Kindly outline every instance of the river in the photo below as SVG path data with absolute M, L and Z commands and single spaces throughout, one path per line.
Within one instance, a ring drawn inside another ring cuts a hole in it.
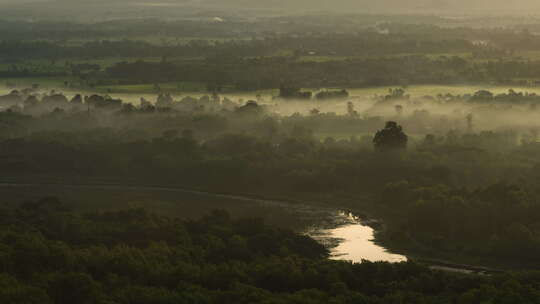
M 390 253 L 384 248 L 374 242 L 374 230 L 366 224 L 359 218 L 347 212 L 336 212 L 335 217 L 336 218 L 335 227 L 325 228 L 315 228 L 307 232 L 311 237 L 328 246 L 331 250 L 331 259 L 347 260 L 355 262 L 359 262 L 366 260 L 374 262 L 378 261 L 395 262 L 407 261 L 407 257 L 402 255 Z
M 137 207 L 168 216 L 188 219 L 201 217 L 216 209 L 227 210 L 233 217 L 261 217 L 270 224 L 297 230 L 310 236 L 330 249 L 332 259 L 359 262 L 363 260 L 371 261 L 400 262 L 409 260 L 406 256 L 389 252 L 374 241 L 374 229 L 370 227 L 375 221 L 365 218 L 360 218 L 336 208 L 323 205 L 257 198 L 246 195 L 223 194 L 175 187 L 88 183 L 83 184 L 65 183 L 21 183 L 0 181 L 1 202 L 12 202 L 34 200 L 49 196 L 55 196 L 73 205 L 76 210 L 84 211 L 130 208 Z M 465 273 L 486 274 L 500 272 L 500 270 L 433 260 L 421 260 L 433 269 Z
M 361 219 L 350 214 L 331 207 L 304 203 L 293 203 L 284 201 L 264 199 L 240 195 L 221 194 L 173 187 L 145 186 L 135 186 L 108 184 L 16 183 L 0 183 L 0 189 L 4 197 L 14 197 L 17 201 L 34 200 L 47 196 L 57 196 L 63 201 L 72 203 L 78 209 L 89 211 L 93 209 L 104 210 L 110 208 L 116 209 L 131 206 L 145 207 L 154 212 L 165 212 L 172 216 L 179 215 L 191 217 L 199 217 L 217 208 L 226 210 L 233 215 L 241 217 L 248 216 L 262 216 L 269 223 L 285 227 L 292 222 L 299 224 L 296 228 L 324 244 L 331 250 L 332 258 L 361 262 L 362 260 L 375 261 L 399 262 L 408 260 L 405 256 L 390 253 L 374 242 L 374 230 L 363 223 Z M 142 204 L 146 199 L 149 204 Z

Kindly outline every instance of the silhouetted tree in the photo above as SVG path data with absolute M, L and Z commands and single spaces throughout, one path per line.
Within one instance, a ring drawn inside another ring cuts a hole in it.
M 402 127 L 395 122 L 391 121 L 388 121 L 384 129 L 378 131 L 375 136 L 373 140 L 374 146 L 376 150 L 381 151 L 386 151 L 395 150 L 406 149 L 408 140 L 408 136 L 403 132 Z

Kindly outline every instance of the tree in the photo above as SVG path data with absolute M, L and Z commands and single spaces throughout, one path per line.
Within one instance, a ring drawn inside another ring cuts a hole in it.
M 472 132 L 473 130 L 473 113 L 472 115 L 471 113 L 466 116 L 467 124 L 467 128 L 468 132 Z
M 403 132 L 402 127 L 395 122 L 392 121 L 388 121 L 384 129 L 378 131 L 375 136 L 373 140 L 374 146 L 377 151 L 388 151 L 406 149 L 408 140 L 408 136 Z
M 358 112 L 354 110 L 354 104 L 352 102 L 348 102 L 347 105 L 347 111 L 348 115 L 352 117 L 356 117 L 358 116 Z
M 251 100 L 249 100 L 246 104 L 236 109 L 236 112 L 242 114 L 260 114 L 263 112 L 263 108 L 255 101 Z
M 396 105 L 395 108 L 397 115 L 401 116 L 403 113 L 403 106 L 401 105 Z

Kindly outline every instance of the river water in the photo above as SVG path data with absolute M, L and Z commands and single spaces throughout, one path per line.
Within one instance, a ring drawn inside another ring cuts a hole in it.
M 374 229 L 363 223 L 361 219 L 349 213 L 343 212 L 339 212 L 335 214 L 335 227 L 325 228 L 315 228 L 306 233 L 315 239 L 331 248 L 331 259 L 348 260 L 354 262 L 359 262 L 366 260 L 374 262 L 378 261 L 395 262 L 407 261 L 407 257 L 402 255 L 390 253 L 384 248 L 374 242 Z

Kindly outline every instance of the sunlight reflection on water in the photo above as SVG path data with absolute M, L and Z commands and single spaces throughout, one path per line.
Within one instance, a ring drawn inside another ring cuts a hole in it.
M 359 219 L 349 214 L 341 213 L 339 216 L 343 217 L 346 222 L 338 227 L 329 229 L 322 230 L 318 232 L 319 236 L 313 236 L 323 241 L 334 240 L 337 242 L 337 246 L 331 249 L 332 259 L 341 260 L 349 260 L 355 262 L 360 262 L 363 260 L 374 261 L 398 262 L 407 261 L 407 257 L 402 255 L 390 253 L 384 248 L 374 242 L 374 230 L 370 227 L 362 224 Z

